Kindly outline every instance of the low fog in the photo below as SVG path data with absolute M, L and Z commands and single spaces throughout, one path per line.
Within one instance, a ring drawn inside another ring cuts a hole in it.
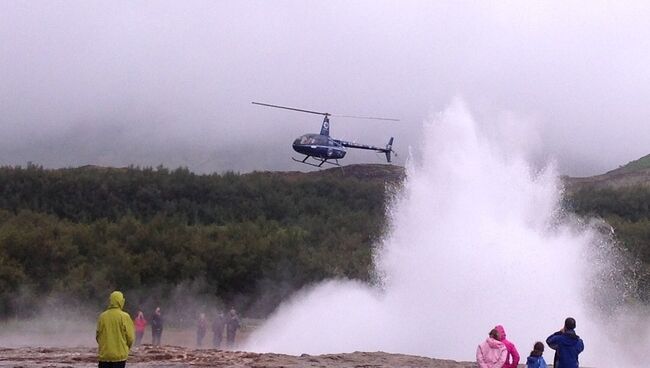
M 62 293 L 53 293 L 48 296 L 35 298 L 34 293 L 25 287 L 14 296 L 12 302 L 22 311 L 30 310 L 29 315 L 23 313 L 0 321 L 0 346 L 5 348 L 32 347 L 96 347 L 95 333 L 98 315 L 106 309 L 110 292 L 108 289 L 102 302 L 93 302 L 86 300 L 74 300 Z M 161 288 L 125 291 L 125 309 L 134 319 L 141 310 L 149 323 L 142 341 L 146 344 L 152 344 L 150 321 L 156 307 L 160 307 L 164 323 L 162 342 L 167 345 L 196 347 L 195 330 L 199 314 L 204 313 L 210 322 L 220 313 L 228 313 L 231 307 L 236 309 L 241 316 L 245 317 L 243 331 L 255 325 L 256 321 L 246 318 L 254 314 L 250 311 L 241 309 L 236 301 L 229 306 L 217 297 L 199 292 L 204 285 L 204 281 L 193 280 L 180 283 L 164 294 Z M 212 333 L 204 340 L 207 347 L 211 347 Z M 19 308 L 27 303 L 30 308 Z M 264 300 L 264 295 L 259 295 L 260 300 Z
M 145 165 L 186 166 L 197 172 L 306 169 L 290 160 L 292 140 L 301 134 L 320 130 L 320 117 L 250 105 L 252 100 L 336 113 L 400 118 L 400 123 L 332 119 L 333 137 L 381 146 L 393 135 L 402 165 L 410 147 L 418 157 L 422 122 L 460 95 L 485 130 L 498 135 L 506 129 L 513 145 L 525 150 L 529 160 L 541 164 L 555 160 L 559 172 L 576 176 L 601 173 L 649 153 L 650 64 L 650 5 L 643 2 L 528 2 L 328 1 L 237 1 L 129 1 L 1 2 L 0 17 L 0 165 L 24 165 L 29 161 L 52 168 L 91 164 L 108 166 Z M 344 163 L 383 162 L 382 156 L 363 151 L 350 151 Z

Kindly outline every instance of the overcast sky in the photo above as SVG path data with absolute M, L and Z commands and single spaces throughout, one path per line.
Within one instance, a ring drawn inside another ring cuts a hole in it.
M 291 142 L 301 134 L 320 130 L 320 117 L 250 105 L 252 100 L 335 113 L 395 117 L 402 122 L 332 119 L 332 136 L 381 146 L 393 135 L 402 161 L 410 149 L 417 153 L 422 122 L 460 96 L 486 131 L 502 133 L 536 160 L 555 160 L 563 174 L 580 175 L 598 174 L 650 153 L 650 6 L 645 2 L 571 1 L 308 1 L 16 1 L 0 1 L 0 165 L 25 165 L 29 160 L 51 168 L 92 164 L 109 166 L 144 165 L 187 166 L 196 171 L 304 170 L 292 160 Z M 363 151 L 350 151 L 344 162 L 382 162 L 382 155 Z

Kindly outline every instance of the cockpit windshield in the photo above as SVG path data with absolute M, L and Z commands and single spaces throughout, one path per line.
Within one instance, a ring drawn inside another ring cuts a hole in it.
M 329 141 L 328 137 L 322 135 L 314 134 L 308 134 L 302 136 L 298 138 L 294 141 L 294 144 L 303 145 L 326 145 L 331 144 Z

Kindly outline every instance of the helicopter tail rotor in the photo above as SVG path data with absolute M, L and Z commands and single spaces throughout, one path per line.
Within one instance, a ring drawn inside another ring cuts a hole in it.
M 393 149 L 392 151 L 392 146 L 394 138 L 392 136 L 389 140 L 389 141 L 384 152 L 386 156 L 387 162 L 390 163 L 391 161 L 391 153 L 394 153 Z

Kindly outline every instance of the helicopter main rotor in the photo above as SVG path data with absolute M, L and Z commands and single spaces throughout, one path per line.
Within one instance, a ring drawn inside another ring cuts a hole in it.
M 326 116 L 330 116 L 333 114 L 327 113 L 314 111 L 283 106 L 264 103 L 256 102 L 252 102 L 252 104 L 283 109 L 295 111 L 308 113 L 322 115 Z
M 251 102 L 253 104 L 270 107 L 283 109 L 307 113 L 322 115 L 327 117 L 328 116 L 345 118 L 366 119 L 376 120 L 393 121 L 401 121 L 398 119 L 379 117 L 359 116 L 349 115 L 337 115 L 326 112 L 321 112 L 310 110 L 296 108 L 264 103 L 258 102 Z

